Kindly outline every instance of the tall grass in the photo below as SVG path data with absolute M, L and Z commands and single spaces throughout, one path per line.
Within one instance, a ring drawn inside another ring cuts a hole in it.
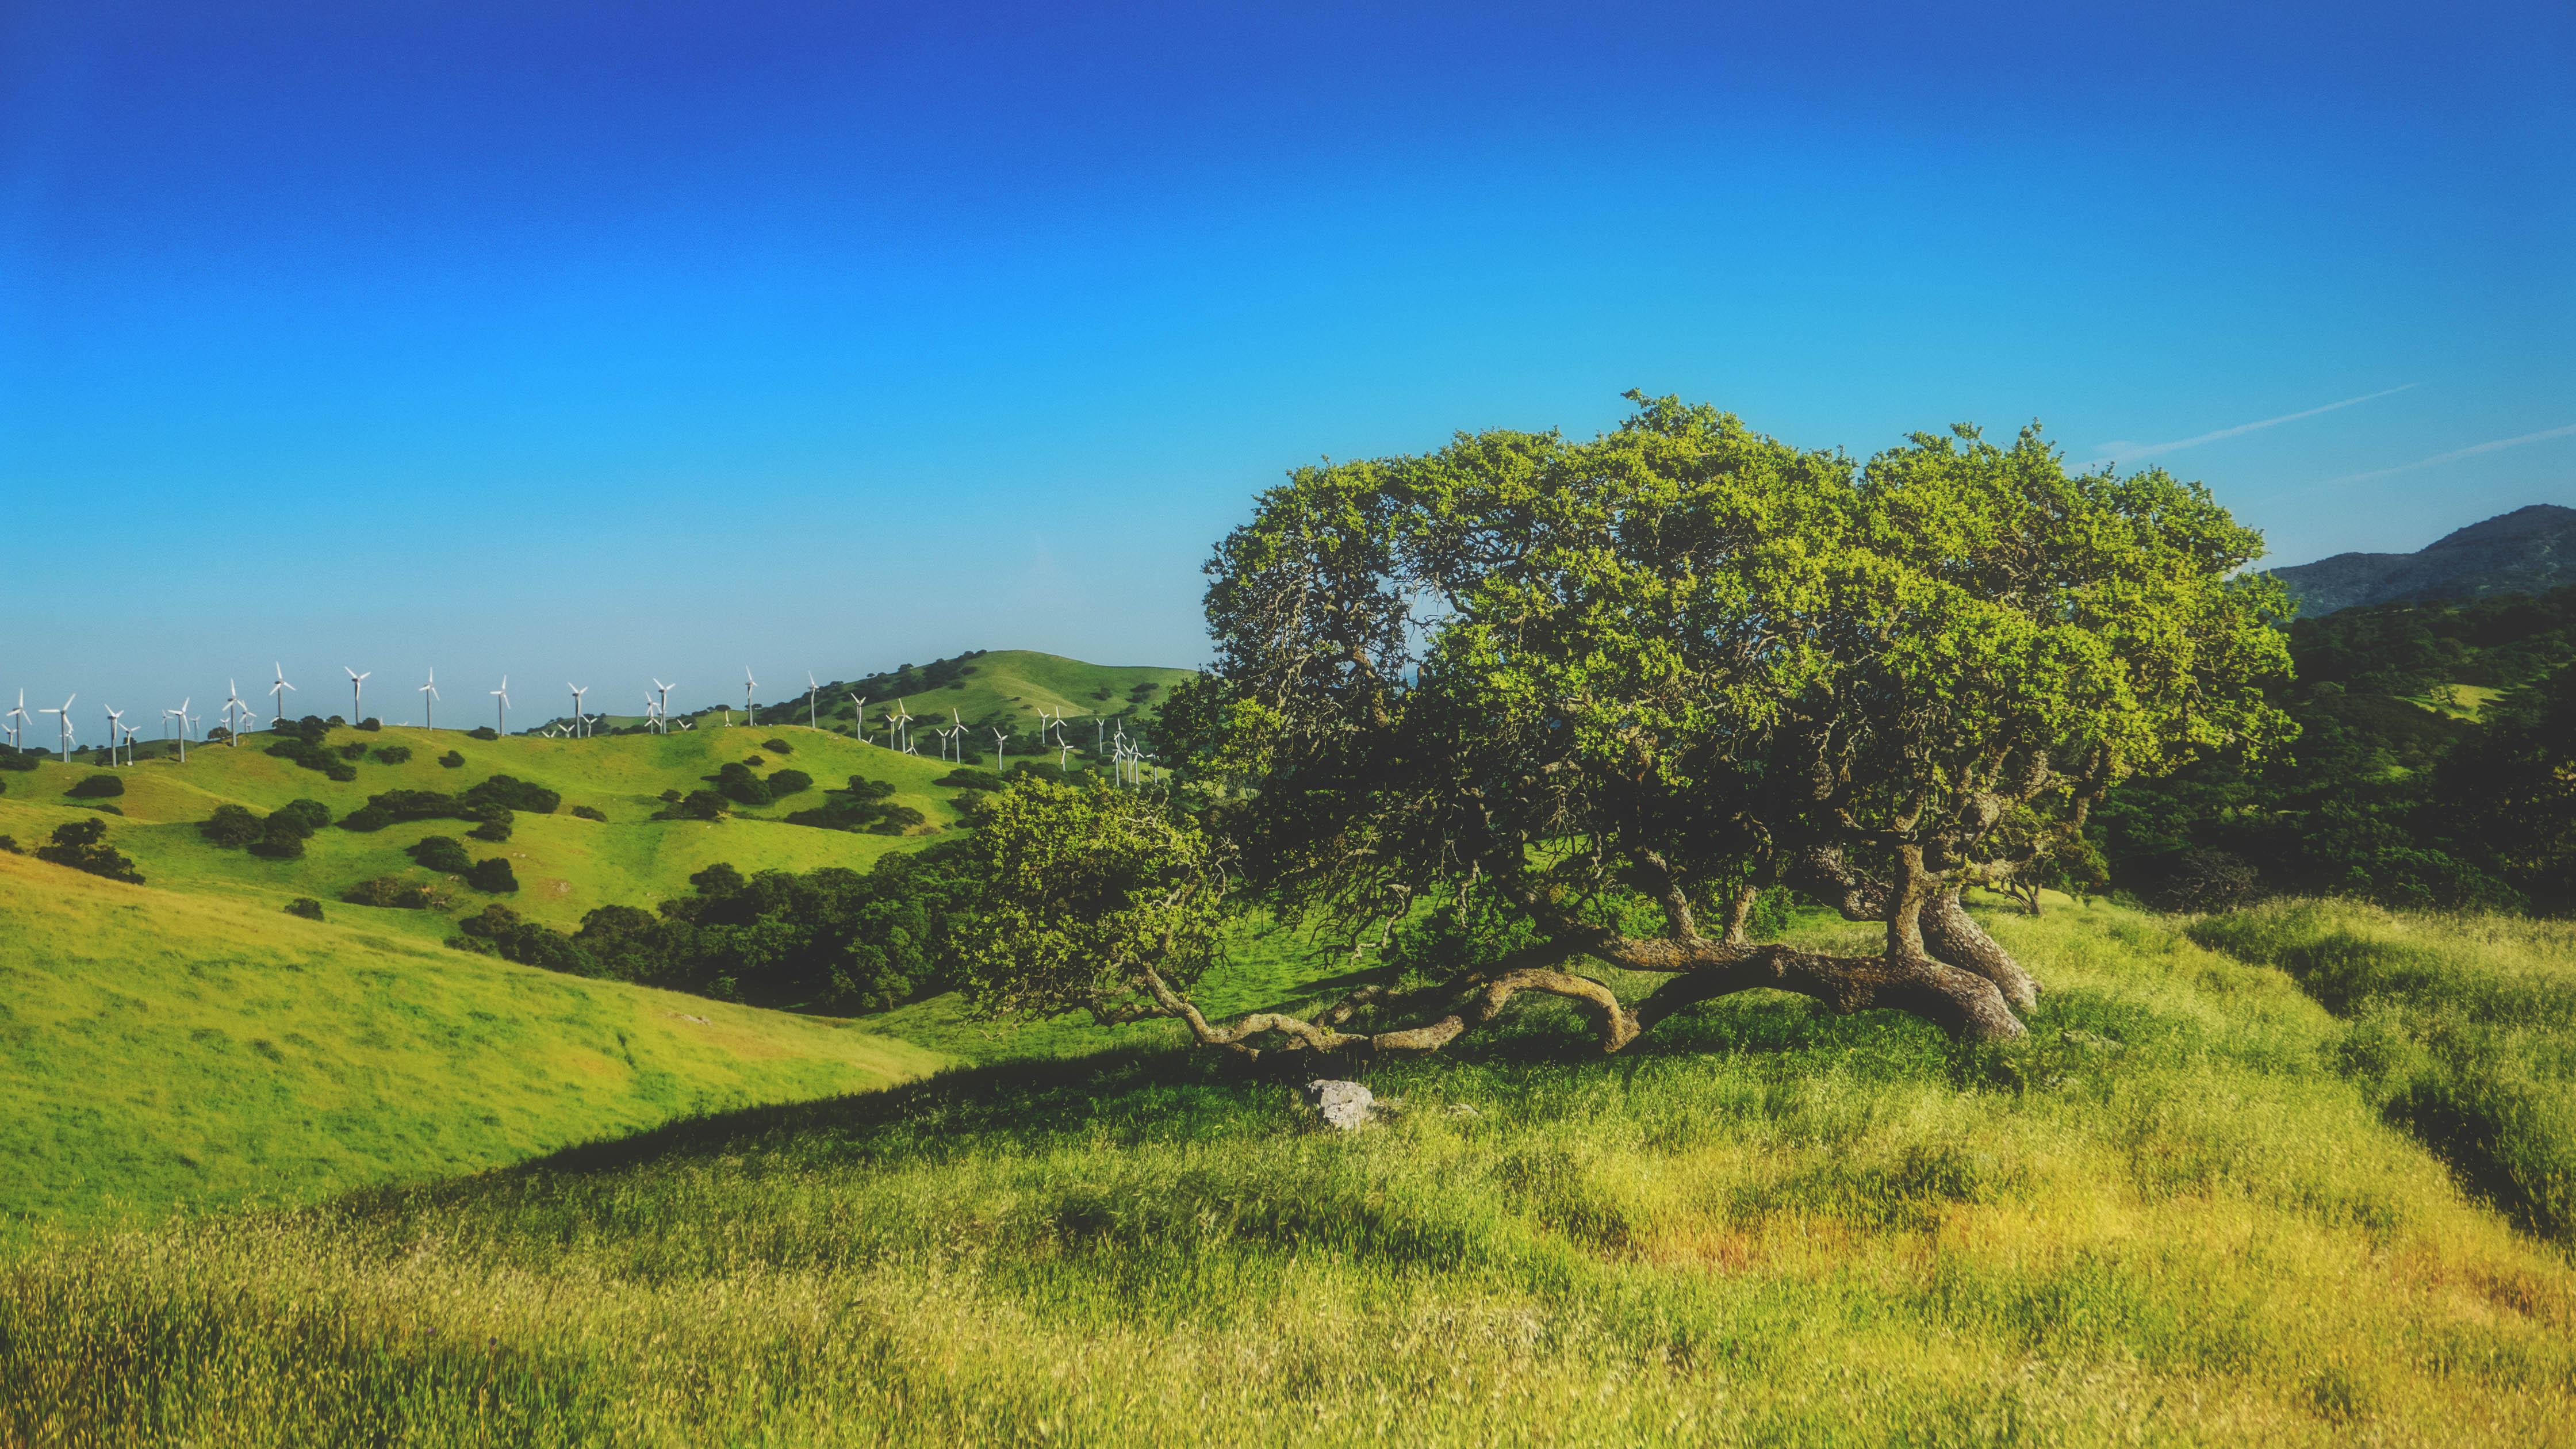
M 2050 986 L 2025 1046 L 1960 1051 L 1917 1023 L 1760 994 L 1716 1003 L 1615 1058 L 1552 1010 L 1458 1057 L 1382 1067 L 1370 1084 L 1406 1105 L 1393 1124 L 1348 1137 L 1309 1132 L 1285 1084 L 1157 1047 L 988 1065 L 861 1097 L 712 1117 L 429 1188 L 372 1191 L 314 1208 L 41 1245 L 0 1270 L 0 1444 L 1443 1444 L 2552 1443 L 2576 1423 L 2576 1272 L 2475 1205 L 2344 1076 L 2345 1030 L 2277 971 L 2232 961 L 2143 916 L 2100 908 L 1992 922 Z
M 2386 1113 L 2448 1159 L 2481 1191 L 2536 1232 L 2576 1246 L 2576 925 L 2488 915 L 2403 915 L 2342 901 L 2292 901 L 2200 921 L 2190 928 L 2195 939 L 2240 957 L 2278 966 L 2351 1026 L 2339 1051 L 2344 1069 Z

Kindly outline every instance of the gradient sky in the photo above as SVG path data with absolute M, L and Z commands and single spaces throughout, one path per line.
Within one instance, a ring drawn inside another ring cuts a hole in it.
M 1795 443 L 1871 452 L 1918 428 L 2043 420 L 2077 463 L 2115 455 L 2206 480 L 2291 563 L 2349 549 L 2403 550 L 2522 503 L 2576 501 L 2576 19 L 2568 5 L 1849 6 L 1163 5 L 15 3 L 0 8 L 0 692 L 100 704 L 157 710 L 285 666 L 305 708 L 346 707 L 342 664 L 370 670 L 394 721 L 431 664 L 461 724 L 507 671 L 525 723 L 559 711 L 567 676 L 622 713 L 657 672 L 693 704 L 830 678 L 978 647 L 1035 647 L 1113 663 L 1198 663 L 1200 562 L 1257 491 L 1303 460 L 1426 450 L 1461 428 L 1605 428 L 1632 386 L 1714 402 Z

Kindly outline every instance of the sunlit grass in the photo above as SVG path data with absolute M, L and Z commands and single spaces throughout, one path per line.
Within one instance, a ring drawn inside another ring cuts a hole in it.
M 2350 1031 L 2276 969 L 2232 961 L 2148 917 L 2101 907 L 1990 921 L 2048 986 L 2027 1045 L 1964 1051 L 1902 1018 L 1833 1016 L 1767 993 L 1717 1003 L 1614 1058 L 1551 1010 L 1457 1056 L 1380 1067 L 1370 1085 L 1406 1105 L 1393 1124 L 1348 1137 L 1309 1132 L 1282 1081 L 1165 1047 L 995 1064 L 859 1097 L 704 1119 L 433 1187 L 370 1192 L 318 1207 L 40 1247 L 0 1277 L 0 1434 L 46 1443 L 602 1443 L 2272 1444 L 2565 1442 L 2576 1407 L 2576 1274 L 2480 1206 L 2348 1076 Z

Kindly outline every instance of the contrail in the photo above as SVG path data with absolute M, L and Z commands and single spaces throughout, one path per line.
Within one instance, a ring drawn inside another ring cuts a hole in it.
M 2576 423 L 2556 428 L 2470 446 L 2402 465 L 2335 478 L 2312 486 L 2325 487 L 2379 478 L 2445 463 L 2472 456 L 2535 441 L 2576 434 Z
M 2236 426 L 2185 439 L 2143 446 L 2127 447 L 2113 445 L 2102 457 L 2082 466 L 2089 468 L 2110 462 L 2131 460 L 2188 448 L 2355 405 L 2408 390 L 2418 384 L 2410 383 L 2401 386 L 2282 416 Z

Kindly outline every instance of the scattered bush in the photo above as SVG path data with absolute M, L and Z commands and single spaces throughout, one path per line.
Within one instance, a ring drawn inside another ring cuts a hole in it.
M 432 895 L 426 888 L 393 875 L 387 875 L 368 880 L 351 887 L 340 897 L 346 903 L 377 908 L 426 909 L 432 905 Z
M 669 788 L 660 793 L 659 798 L 667 803 L 675 803 L 680 801 L 683 797 L 680 791 L 675 788 Z
M 605 821 L 607 817 L 601 811 L 594 807 L 583 805 L 578 805 L 571 808 L 569 813 L 576 817 L 594 821 Z
M 494 741 L 500 738 L 498 731 L 493 727 L 478 727 L 467 732 L 469 738 L 485 741 Z
M 773 738 L 763 742 L 762 748 L 784 755 L 792 753 L 792 748 L 784 739 Z
M 746 767 L 761 767 L 767 763 L 764 757 L 756 754 L 747 757 L 743 763 Z
M 469 806 L 502 806 L 527 813 L 552 814 L 560 807 L 561 797 L 558 792 L 504 775 L 495 775 L 465 791 L 459 798 Z
M 993 771 L 966 766 L 954 770 L 934 781 L 934 785 L 973 790 L 997 791 L 1004 787 L 1001 777 Z
M 773 799 L 803 792 L 812 788 L 813 781 L 810 775 L 792 768 L 778 770 L 767 777 L 766 786 Z
M 467 832 L 469 838 L 490 843 L 503 843 L 511 838 L 513 828 L 507 813 L 503 812 L 498 817 L 485 820 Z
M 2261 878 L 2254 867 L 2239 856 L 2217 849 L 2194 849 L 2181 852 L 2166 870 L 2158 902 L 2163 909 L 2179 912 L 2212 912 L 2232 910 L 2250 903 L 2261 894 Z
M 691 875 L 688 882 L 702 896 L 723 897 L 735 894 L 745 887 L 745 879 L 736 866 L 728 862 L 717 862 Z
M 336 782 L 346 782 L 356 779 L 355 767 L 339 757 L 340 752 L 330 751 L 300 731 L 295 733 L 284 733 L 264 751 L 268 755 L 289 760 L 301 767 L 323 774 Z
M 322 921 L 324 917 L 323 909 L 320 903 L 312 898 L 299 897 L 290 901 L 283 909 L 288 914 L 315 921 Z
M 771 803 L 772 798 L 766 783 L 745 764 L 737 762 L 722 765 L 715 780 L 716 790 L 726 798 L 743 805 L 762 806 Z
M 461 812 L 458 798 L 437 792 L 401 789 L 371 795 L 368 802 L 370 807 L 381 809 L 395 821 L 403 821 L 455 817 Z
M 885 803 L 896 790 L 891 782 L 869 781 L 864 776 L 851 775 L 846 789 L 826 791 L 821 807 L 792 813 L 787 822 L 812 827 L 894 835 L 925 822 L 926 817 L 915 808 Z
M 78 782 L 65 792 L 68 798 L 86 799 L 122 796 L 127 790 L 122 776 L 108 773 L 97 773 L 89 776 Z
M 466 763 L 464 757 L 458 752 L 451 750 L 439 757 L 438 762 L 442 767 L 452 769 L 462 768 Z
M 36 770 L 42 756 L 37 752 L 0 746 L 0 770 L 27 772 Z
M 260 837 L 262 829 L 260 818 L 246 807 L 230 803 L 217 806 L 210 818 L 197 824 L 201 837 L 223 848 L 239 848 L 249 845 Z
M 249 844 L 249 852 L 266 858 L 288 860 L 301 858 L 305 852 L 305 841 L 329 819 L 329 810 L 319 802 L 305 799 L 291 802 L 262 821 L 259 838 Z
M 413 751 L 409 746 L 398 744 L 378 747 L 371 752 L 374 759 L 381 764 L 396 765 L 406 763 L 413 757 Z
M 460 930 L 491 945 L 494 954 L 518 963 L 579 975 L 598 975 L 596 963 L 573 938 L 522 918 L 505 906 L 495 903 L 476 915 L 459 922 Z
M 368 746 L 363 742 L 353 742 L 329 748 L 342 759 L 353 762 L 363 759 L 368 751 Z
M 473 863 L 460 841 L 442 834 L 424 837 L 405 851 L 421 866 L 441 873 L 461 875 L 473 869 Z
M 21 855 L 25 853 L 13 836 L 0 833 L 0 852 L 16 855 Z
M 105 826 L 101 820 L 89 819 L 58 826 L 53 830 L 50 844 L 39 846 L 35 853 L 39 859 L 114 880 L 142 885 L 144 879 L 131 860 L 104 842 Z
M 359 722 L 355 727 L 361 731 L 376 732 L 382 729 L 381 720 L 377 717 L 367 717 Z
M 507 859 L 496 857 L 476 862 L 465 874 L 466 883 L 476 889 L 489 893 L 506 893 L 518 891 L 519 885 Z
M 723 796 L 712 790 L 700 789 L 691 792 L 655 815 L 654 819 L 686 819 L 713 821 L 723 819 L 730 810 L 730 802 Z
M 380 806 L 372 803 L 352 813 L 339 822 L 341 829 L 359 832 L 371 832 L 380 830 L 394 822 L 394 817 Z
M 309 799 L 297 799 L 275 811 L 270 819 L 284 818 L 297 823 L 308 836 L 330 822 L 329 808 L 320 802 Z

